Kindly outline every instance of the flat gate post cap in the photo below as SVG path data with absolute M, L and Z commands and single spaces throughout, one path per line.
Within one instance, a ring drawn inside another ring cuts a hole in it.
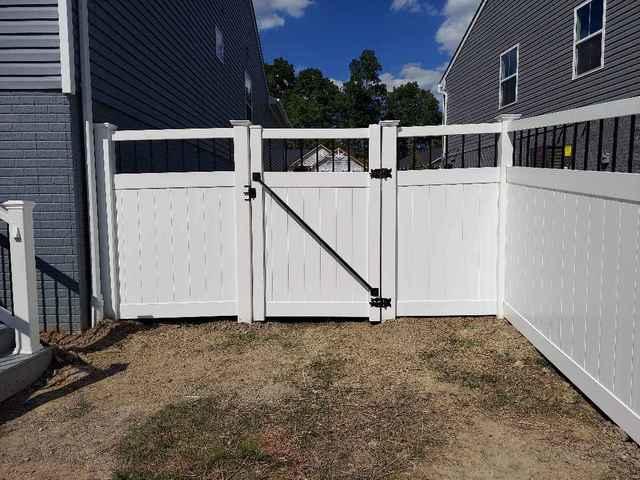
M 249 120 L 230 120 L 230 124 L 234 127 L 248 127 L 252 126 L 252 122 Z
M 507 122 L 511 121 L 518 120 L 522 118 L 522 114 L 501 114 L 496 117 L 496 121 L 501 122 Z

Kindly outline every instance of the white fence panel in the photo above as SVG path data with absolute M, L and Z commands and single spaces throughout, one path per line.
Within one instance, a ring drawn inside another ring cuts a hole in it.
M 268 195 L 265 195 L 265 275 L 266 315 L 273 317 L 291 316 L 308 317 L 369 317 L 369 292 L 360 284 Z M 364 277 L 368 277 L 368 218 L 369 212 L 368 195 L 369 177 L 367 173 L 265 173 L 265 182 L 322 238 L 356 270 Z
M 193 173 L 115 175 L 120 299 L 120 313 L 122 318 L 167 317 L 231 316 L 237 314 L 236 267 L 235 177 L 234 172 L 202 173 Z
M 499 172 L 498 168 L 398 172 L 398 315 L 403 316 L 487 315 L 496 313 L 497 297 L 497 270 L 498 194 Z
M 566 375 L 615 421 L 636 439 L 640 438 L 640 175 L 512 168 L 508 172 L 509 190 L 507 232 L 507 275 L 506 316 Z

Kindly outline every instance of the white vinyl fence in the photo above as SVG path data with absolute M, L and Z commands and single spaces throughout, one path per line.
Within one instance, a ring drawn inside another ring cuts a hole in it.
M 373 322 L 404 316 L 492 315 L 508 319 L 567 376 L 636 440 L 640 440 L 640 183 L 639 174 L 513 167 L 515 141 L 519 164 L 533 166 L 575 166 L 581 141 L 586 160 L 593 138 L 568 137 L 569 125 L 594 122 L 640 113 L 640 98 L 636 98 L 523 120 L 506 117 L 492 124 L 405 128 L 391 121 L 365 129 L 294 130 L 266 129 L 240 121 L 227 129 L 120 132 L 112 126 L 97 126 L 101 269 L 106 311 L 117 318 L 235 316 L 243 323 L 278 317 L 367 317 Z M 205 139 L 233 139 L 235 172 L 208 172 L 123 174 L 115 172 L 115 143 Z M 367 172 L 273 172 L 264 167 L 272 161 L 272 142 L 297 141 L 301 152 L 309 139 L 322 139 L 325 150 L 339 138 L 367 142 Z M 458 150 L 463 168 L 399 171 L 399 141 L 413 138 L 413 166 L 416 162 L 416 138 L 428 139 L 429 166 L 434 167 L 431 141 L 443 138 L 441 167 L 457 166 L 451 152 Z M 606 152 L 601 140 L 593 149 L 616 171 L 624 159 L 616 140 L 612 152 Z M 632 127 L 626 138 L 629 172 L 634 165 L 635 122 L 615 122 Z M 465 140 L 476 148 L 476 157 L 465 158 Z M 466 135 L 458 145 L 452 137 Z
M 510 321 L 564 373 L 597 404 L 636 439 L 640 439 L 640 334 L 640 175 L 598 172 L 576 172 L 521 168 L 512 168 L 508 174 L 508 220 L 506 314 Z

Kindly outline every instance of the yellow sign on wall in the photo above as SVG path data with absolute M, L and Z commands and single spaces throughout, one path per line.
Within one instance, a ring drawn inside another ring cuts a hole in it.
M 565 145 L 564 150 L 564 157 L 567 158 L 572 157 L 573 155 L 573 146 L 571 145 Z

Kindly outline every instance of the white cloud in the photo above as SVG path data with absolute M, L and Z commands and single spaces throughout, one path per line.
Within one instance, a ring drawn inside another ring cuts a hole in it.
M 344 81 L 332 78 L 329 80 L 341 89 L 344 87 Z
M 439 98 L 438 89 L 438 84 L 444 72 L 446 65 L 440 66 L 434 69 L 424 69 L 420 63 L 410 63 L 403 66 L 398 76 L 388 72 L 381 75 L 381 81 L 386 84 L 388 89 L 392 90 L 402 85 L 412 82 L 416 82 L 422 88 L 430 91 Z
M 313 2 L 312 0 L 253 0 L 254 6 L 256 13 L 259 30 L 265 30 L 273 28 L 282 27 L 286 22 L 285 17 L 288 16 L 296 18 L 300 18 L 304 15 L 305 11 Z
M 436 34 L 436 40 L 439 44 L 442 51 L 453 53 L 456 49 L 473 17 L 481 0 L 447 0 L 443 13 L 445 20 L 439 28 Z
M 421 0 L 393 0 L 391 6 L 391 10 L 396 11 L 406 10 L 412 13 L 419 13 L 424 12 L 428 14 L 433 15 L 437 14 L 437 10 L 431 3 Z

